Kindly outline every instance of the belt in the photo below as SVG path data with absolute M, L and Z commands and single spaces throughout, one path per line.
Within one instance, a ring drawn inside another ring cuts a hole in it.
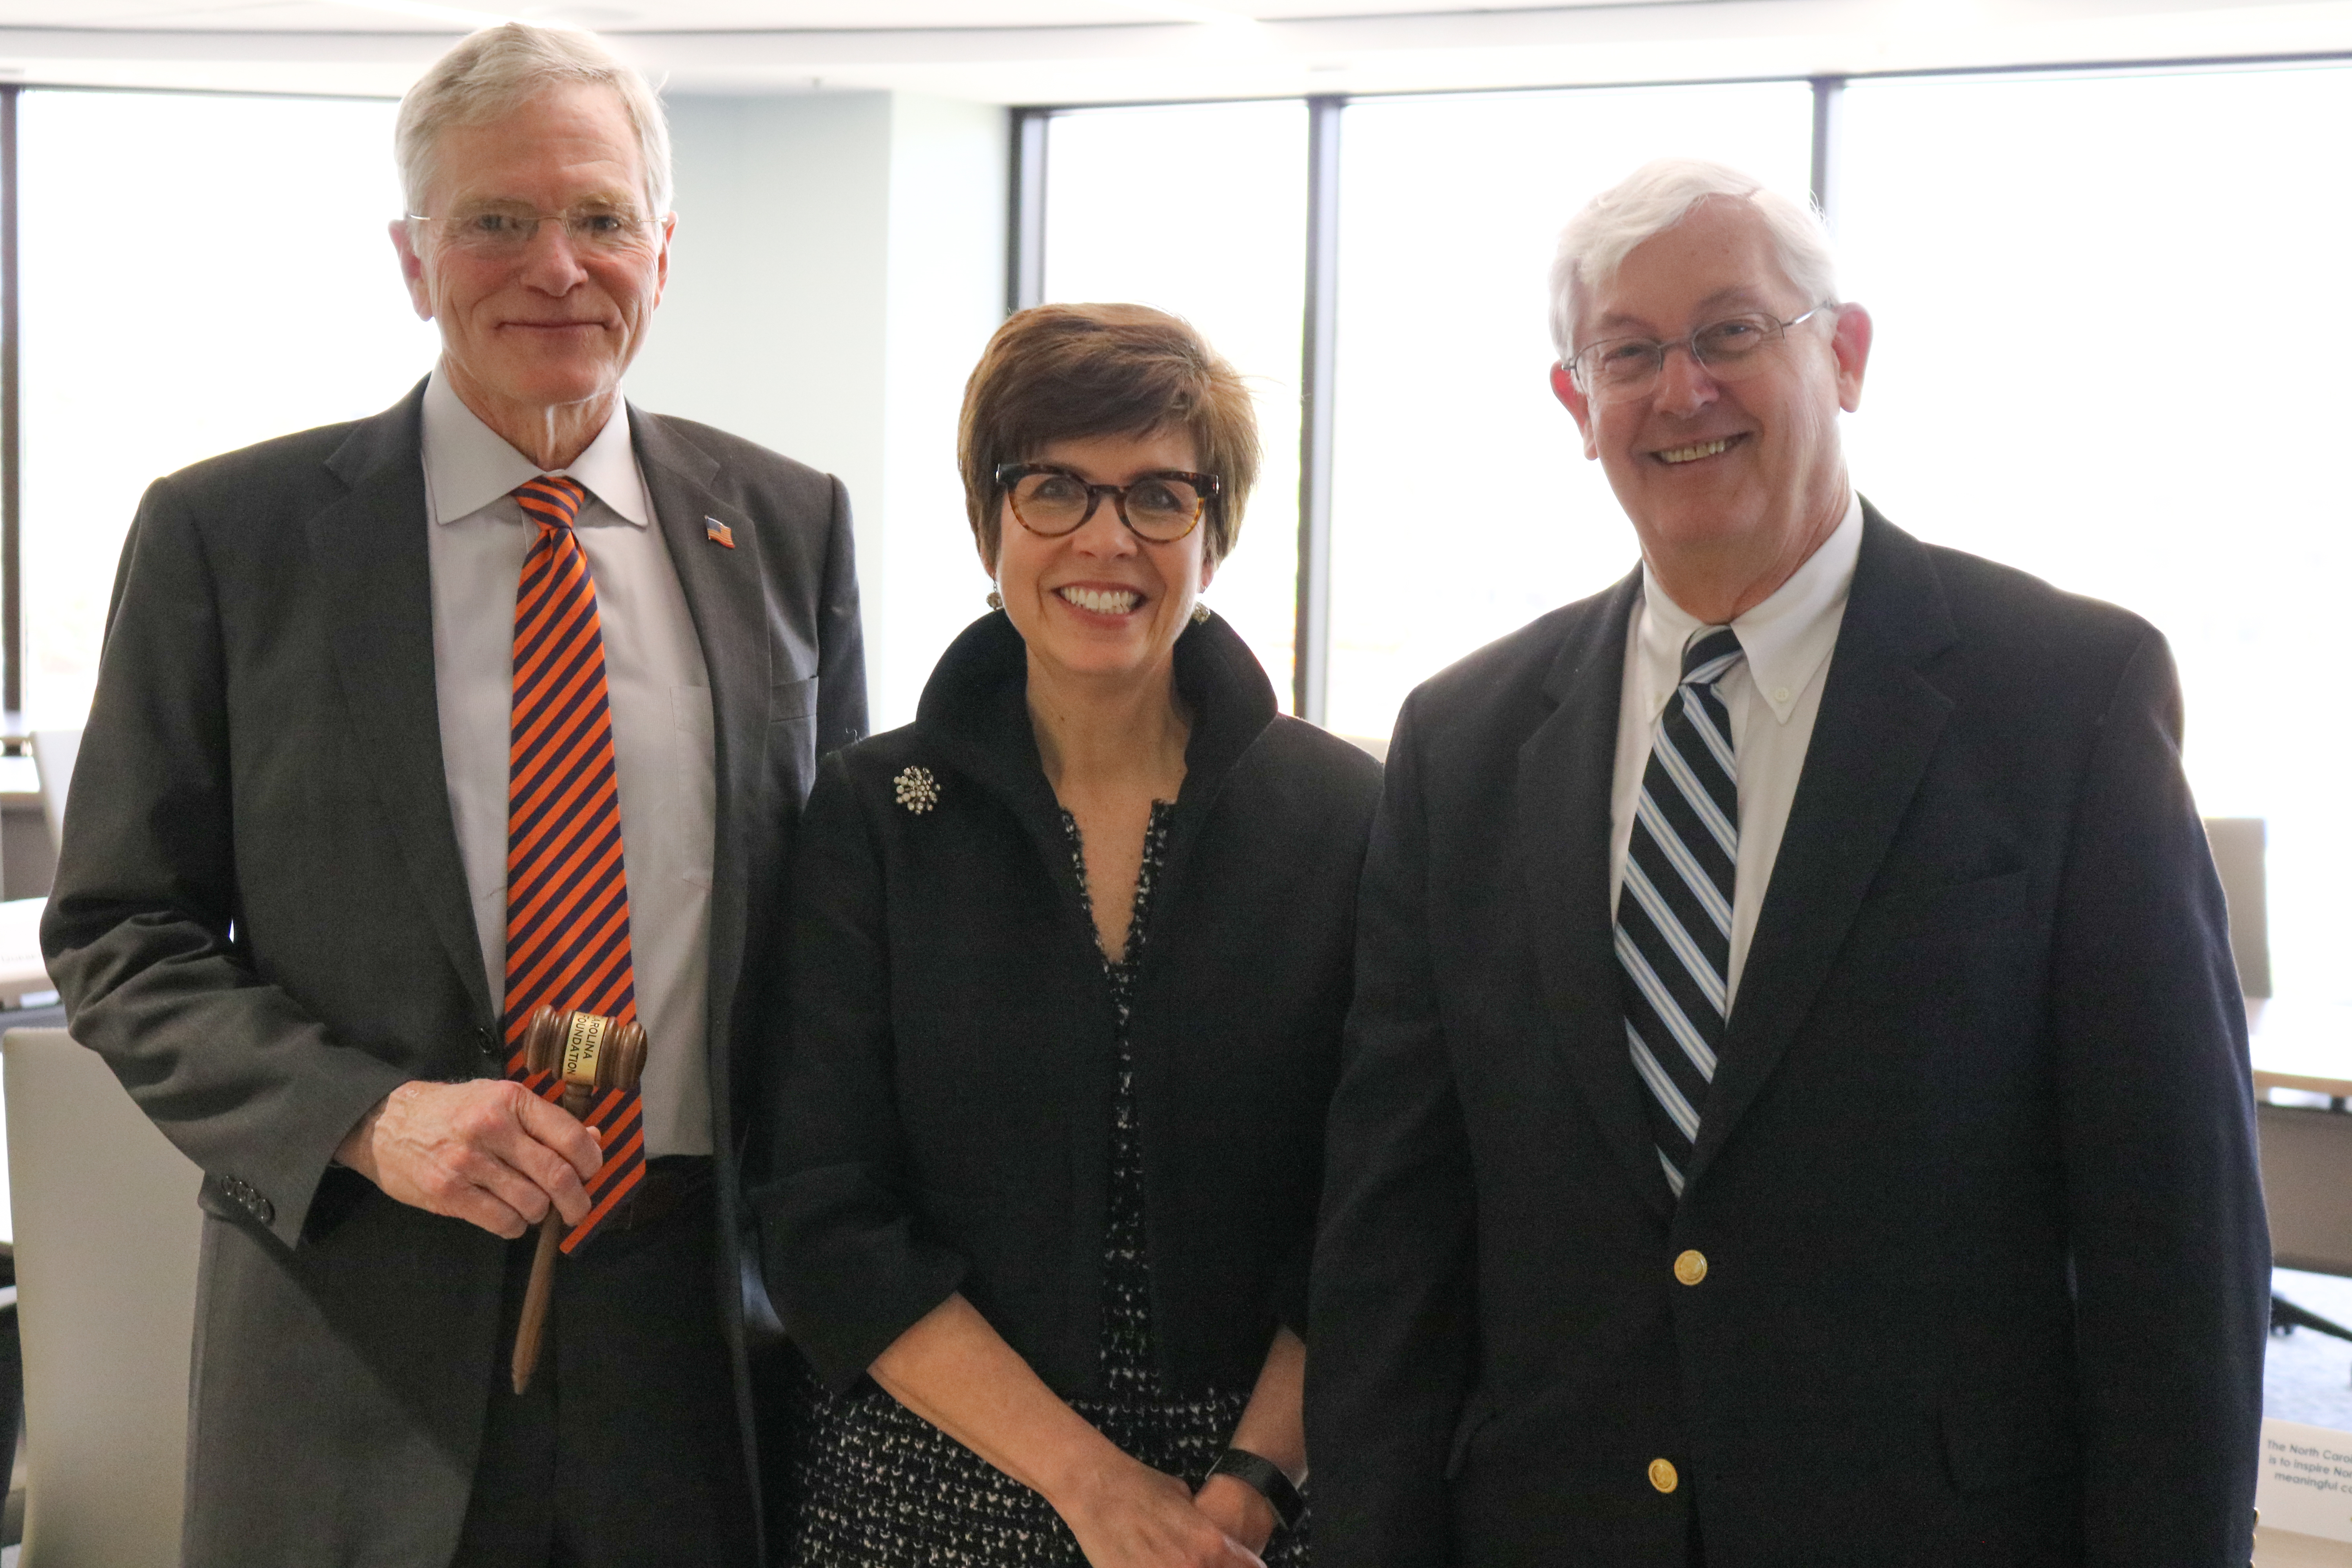
M 633 1189 L 612 1208 L 599 1230 L 625 1233 L 646 1229 L 662 1221 L 685 1204 L 712 1189 L 716 1163 L 709 1155 L 667 1155 L 647 1160 L 645 1173 Z

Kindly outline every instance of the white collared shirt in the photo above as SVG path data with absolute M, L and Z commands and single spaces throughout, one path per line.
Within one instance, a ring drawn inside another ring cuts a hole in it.
M 638 1015 L 650 1044 L 642 1086 L 647 1155 L 712 1152 L 706 1040 L 709 910 L 715 831 L 714 729 L 707 670 L 682 589 L 650 504 L 623 410 L 565 471 L 591 492 L 575 527 L 597 595 L 614 736 Z M 503 1006 L 513 621 L 521 565 L 537 532 L 509 492 L 541 471 L 464 405 L 437 368 L 423 399 L 423 435 L 439 725 L 449 797 L 494 1008 Z
M 1740 822 L 1730 937 L 1728 991 L 1734 999 L 1805 759 L 1858 557 L 1864 521 L 1859 496 L 1852 496 L 1843 521 L 1779 590 L 1730 623 L 1747 657 L 1717 687 L 1728 712 L 1734 743 Z M 1645 563 L 1642 594 L 1633 612 L 1624 665 L 1613 781 L 1610 879 L 1612 916 L 1622 881 L 1635 810 L 1659 715 L 1680 684 L 1683 650 L 1691 634 L 1705 625 L 1668 598 Z

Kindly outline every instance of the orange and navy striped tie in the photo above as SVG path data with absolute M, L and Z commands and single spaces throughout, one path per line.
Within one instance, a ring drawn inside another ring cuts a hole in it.
M 530 1075 L 520 1047 L 530 1020 L 541 1005 L 632 1021 L 636 1016 L 627 885 L 603 640 L 593 583 L 573 527 L 589 494 L 575 479 L 542 475 L 511 492 L 538 531 L 521 569 L 516 607 L 510 735 L 509 829 L 504 1035 L 509 1052 L 509 1073 L 551 1101 L 562 1092 L 556 1074 Z M 635 1090 L 607 1094 L 588 1112 L 607 1158 L 588 1185 L 592 1212 L 562 1243 L 568 1253 L 643 1176 L 642 1109 Z

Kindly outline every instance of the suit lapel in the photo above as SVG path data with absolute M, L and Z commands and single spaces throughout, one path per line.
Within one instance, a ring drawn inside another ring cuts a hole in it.
M 357 425 L 326 466 L 350 488 L 345 497 L 311 518 L 307 536 L 326 584 L 334 659 L 356 732 L 365 742 L 371 779 L 429 920 L 483 1021 L 492 1017 L 489 991 L 449 804 L 437 707 L 425 491 L 421 457 L 421 385 L 393 410 Z
M 1710 1090 L 1686 1180 L 1695 1185 L 1777 1067 L 1822 988 L 1935 751 L 1952 704 L 1917 668 L 1958 637 L 1927 552 L 1865 505 L 1864 535 L 1848 604 L 1827 674 L 1821 707 L 1727 1030 L 1721 1063 Z
M 651 501 L 692 619 L 710 688 L 714 727 L 715 844 L 736 845 L 759 827 L 755 816 L 771 808 L 760 787 L 766 773 L 767 719 L 772 676 L 760 535 L 748 514 L 712 491 L 721 468 L 717 460 L 675 433 L 664 420 L 631 406 L 631 435 Z M 723 1123 L 731 1122 L 728 1036 L 745 947 L 750 856 L 720 853 L 714 856 L 709 962 L 709 1047 L 714 1111 Z M 723 546 L 713 538 L 713 525 L 725 530 L 731 544 Z M 723 1144 L 733 1133 L 724 1123 L 716 1130 Z
M 1642 581 L 1638 570 L 1598 599 L 1573 623 L 1546 682 L 1545 692 L 1558 706 L 1520 748 L 1517 789 L 1517 831 L 1533 921 L 1529 929 L 1544 991 L 1572 1074 L 1598 1125 L 1645 1203 L 1663 1218 L 1671 1213 L 1671 1199 L 1644 1118 L 1637 1079 L 1626 1047 L 1608 897 L 1614 756 L 1628 626 Z

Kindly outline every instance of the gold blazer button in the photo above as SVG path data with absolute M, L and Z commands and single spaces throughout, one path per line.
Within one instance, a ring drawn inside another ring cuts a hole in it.
M 1696 1249 L 1687 1249 L 1679 1254 L 1674 1263 L 1674 1273 L 1678 1281 L 1687 1287 L 1694 1287 L 1703 1281 L 1708 1272 L 1708 1263 L 1704 1254 Z
M 1650 1483 L 1655 1490 L 1663 1494 L 1670 1494 L 1677 1489 L 1679 1479 L 1675 1467 L 1665 1458 L 1657 1458 L 1650 1462 L 1647 1472 Z

